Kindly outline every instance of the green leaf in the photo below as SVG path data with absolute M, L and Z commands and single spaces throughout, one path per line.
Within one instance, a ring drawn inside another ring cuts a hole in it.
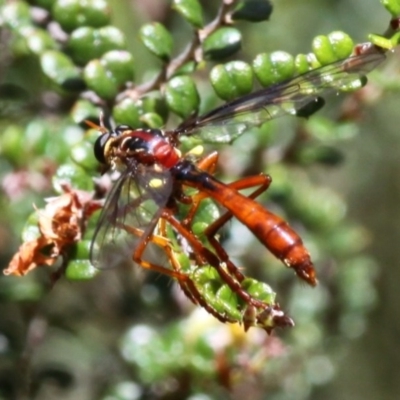
M 75 280 L 86 280 L 91 279 L 99 273 L 99 270 L 94 267 L 89 260 L 83 259 L 85 260 L 77 259 L 78 260 L 73 260 L 68 263 L 65 273 L 66 279 Z
M 141 116 L 147 113 L 156 113 L 164 120 L 163 124 L 168 119 L 169 110 L 164 99 L 159 92 L 155 92 L 142 97 L 138 100 L 137 100 L 136 104 L 138 108 Z
M 219 97 L 225 100 L 230 100 L 251 92 L 253 85 L 253 71 L 250 65 L 241 61 L 235 61 L 222 65 L 218 65 L 213 68 L 210 73 L 210 81 L 215 91 Z
M 30 9 L 26 2 L 18 1 L 14 1 L 12 2 L 8 2 L 8 4 L 4 5 L 0 8 L 2 23 L 4 22 L 6 25 L 13 29 L 19 29 L 23 26 L 32 25 L 31 17 L 30 13 Z
M 196 70 L 197 64 L 195 61 L 189 61 L 183 65 L 175 72 L 173 76 L 181 75 L 185 75 L 193 73 Z
M 213 280 L 219 280 L 220 278 L 217 271 L 213 268 L 212 267 L 204 266 L 205 267 L 195 269 L 193 274 L 192 275 L 193 280 L 200 286 L 202 286 L 209 282 Z
M 318 144 L 316 145 L 308 144 L 296 150 L 294 155 L 295 159 L 299 164 L 306 165 L 310 165 L 316 163 L 318 163 L 330 166 L 336 166 L 341 163 L 344 159 L 343 152 L 334 147 L 330 146 L 322 145 Z
M 186 273 L 190 273 L 191 265 L 190 259 L 189 259 L 187 255 L 181 252 L 179 253 L 175 253 L 175 256 L 178 263 L 182 271 Z
M 16 305 L 20 302 L 39 302 L 43 297 L 45 291 L 43 286 L 39 282 L 26 279 L 19 279 L 13 280 L 9 277 L 6 281 L 8 282 L 2 284 L 1 291 L 2 299 L 8 299 L 6 300 L 13 303 Z
M 124 35 L 121 30 L 113 26 L 105 26 L 96 30 L 97 35 L 95 38 L 98 42 L 98 46 L 102 54 L 103 54 L 109 51 L 116 50 L 122 50 L 126 49 L 126 40 Z
M 165 97 L 168 107 L 174 112 L 183 118 L 186 118 L 198 109 L 199 103 L 199 97 L 196 86 L 191 78 L 187 76 L 179 76 L 171 79 L 167 84 L 165 88 Z
M 374 34 L 369 34 L 367 39 L 375 45 L 383 49 L 390 50 L 391 50 L 395 47 L 400 43 L 400 32 L 396 32 L 391 38 L 387 38 L 383 36 Z
M 296 73 L 297 74 L 299 75 L 309 71 L 310 67 L 310 64 L 307 55 L 303 54 L 299 54 L 297 55 L 296 56 L 294 62 Z
M 274 304 L 275 300 L 276 294 L 269 285 L 263 282 L 250 278 L 245 278 L 241 284 L 242 288 L 246 290 L 251 296 L 268 304 Z
M 97 108 L 91 101 L 81 99 L 76 102 L 71 110 L 70 115 L 72 119 L 76 124 L 80 124 L 87 120 L 96 120 L 100 114 L 101 110 L 98 106 Z
M 73 246 L 69 254 L 70 257 L 77 260 L 82 260 L 89 259 L 90 255 L 91 240 L 81 240 Z
M 158 57 L 165 61 L 169 60 L 171 56 L 173 46 L 173 42 L 171 34 L 167 30 L 162 24 L 159 23 L 145 24 L 140 30 L 139 35 L 141 40 L 148 50 Z
M 53 17 L 61 26 L 65 31 L 70 32 L 79 27 L 84 26 L 99 27 L 107 25 L 110 20 L 110 11 L 106 0 L 87 0 L 83 1 L 77 0 L 57 0 L 54 4 L 52 11 Z
M 80 72 L 77 67 L 73 64 L 72 60 L 64 54 L 58 51 L 53 50 L 50 50 L 43 52 L 40 59 L 41 67 L 45 75 L 60 86 L 64 86 L 68 80 L 76 80 L 81 81 L 81 77 Z
M 25 127 L 24 137 L 24 147 L 26 154 L 35 155 L 44 154 L 49 143 L 49 128 L 45 121 L 40 119 L 35 119 L 30 121 Z
M 30 26 L 25 26 L 20 29 L 21 36 L 25 38 L 28 49 L 34 54 L 40 54 L 47 50 L 51 49 L 55 49 L 57 46 L 53 38 L 49 34 L 48 32 L 42 29 L 37 28 Z
M 100 60 L 93 60 L 87 64 L 83 72 L 85 81 L 88 87 L 96 93 L 99 97 L 106 99 L 111 99 L 115 97 L 118 92 L 118 85 L 115 79 L 101 62 Z
M 39 223 L 39 219 L 40 211 L 33 211 L 35 212 L 31 213 L 26 221 L 22 231 L 21 238 L 23 242 L 26 242 L 31 241 L 36 239 L 41 235 L 38 224 Z
M 221 302 L 224 307 L 222 311 L 228 314 L 232 318 L 240 321 L 241 317 L 241 314 L 238 308 L 238 298 L 227 285 L 223 285 L 216 291 L 216 298 Z
M 192 232 L 199 238 L 202 239 L 202 236 L 209 225 L 209 224 L 210 223 L 198 221 L 200 222 L 194 222 L 191 227 Z
M 203 43 L 203 49 L 205 57 L 211 59 L 219 59 L 227 57 L 232 55 L 240 49 L 241 45 L 241 35 L 240 31 L 235 28 L 229 27 L 224 27 L 219 29 L 205 39 Z
M 318 36 L 313 40 L 312 44 L 312 48 L 315 55 L 317 59 L 322 65 L 326 65 L 347 57 L 351 54 L 354 46 L 352 39 L 346 34 L 339 31 L 335 31 L 326 36 L 322 35 Z
M 223 285 L 219 284 L 217 289 L 214 294 L 209 292 L 204 296 L 207 302 L 217 311 L 221 314 L 226 316 L 240 323 L 242 318 L 240 310 L 238 308 L 238 299 L 236 295 L 227 285 Z M 206 285 L 202 286 L 206 289 L 211 285 Z
M 152 94 L 135 101 L 132 98 L 128 97 L 116 104 L 112 111 L 115 122 L 119 124 L 126 124 L 132 127 L 142 127 L 146 126 L 152 128 L 158 128 L 163 126 L 168 115 L 168 108 L 165 103 L 165 100 L 158 96 L 160 94 Z
M 88 171 L 96 171 L 98 166 L 98 162 L 94 155 L 93 148 L 93 143 L 87 140 L 84 140 L 74 145 L 71 149 L 71 153 L 70 153 L 72 161 L 83 168 Z
M 77 189 L 89 191 L 93 190 L 94 185 L 92 179 L 83 168 L 75 164 L 65 164 L 59 167 L 55 173 L 52 178 L 52 184 L 55 191 L 60 194 L 64 193 L 63 185 L 68 184 L 72 187 Z
M 102 58 L 101 57 L 101 62 L 105 67 L 111 73 L 113 77 L 116 81 L 118 85 L 121 85 L 131 81 L 134 79 L 134 63 L 133 56 L 128 51 L 120 50 L 113 50 L 104 54 Z
M 84 26 L 86 27 L 81 27 L 74 30 L 69 37 L 67 46 L 70 54 L 74 61 L 81 65 L 85 64 L 92 59 L 97 58 L 101 56 L 97 43 L 95 39 L 95 28 Z
M 21 160 L 21 154 L 24 154 L 25 150 L 25 140 L 23 128 L 17 125 L 9 124 L 4 127 L 2 132 L 0 136 L 0 153 L 2 158 L 6 159 L 12 163 L 16 165 L 20 164 Z
M 380 0 L 382 5 L 386 8 L 389 13 L 394 17 L 398 17 L 400 14 L 400 0 Z
M 257 55 L 253 62 L 253 69 L 260 83 L 266 87 L 283 81 L 293 76 L 295 72 L 295 65 L 293 57 L 288 53 L 281 51 L 277 51 L 272 53 L 264 53 Z
M 236 6 L 232 15 L 232 20 L 245 20 L 253 22 L 259 22 L 263 21 L 268 20 L 272 12 L 273 8 L 272 3 L 268 0 L 241 0 Z
M 74 30 L 69 38 L 67 47 L 74 61 L 81 65 L 84 65 L 88 62 L 96 58 L 100 58 L 105 53 L 113 50 L 124 49 L 126 48 L 125 38 L 122 32 L 118 29 L 112 26 L 108 26 L 98 29 L 84 26 Z
M 117 104 L 114 107 L 112 111 L 113 118 L 117 124 L 121 124 L 128 125 L 134 128 L 141 127 L 140 114 L 137 106 L 135 102 L 130 98 L 125 98 Z
M 197 211 L 193 219 L 193 231 L 195 229 L 194 224 L 199 223 L 205 223 L 209 225 L 213 222 L 220 217 L 219 208 L 214 201 L 209 198 L 204 198 L 201 202 Z M 200 234 L 204 234 L 204 230 L 203 232 Z
M 202 10 L 201 6 L 197 0 L 174 0 L 173 3 L 172 8 L 179 12 L 186 20 L 197 28 L 201 28 L 204 24 L 202 14 Z
M 144 124 L 150 128 L 160 128 L 164 125 L 164 121 L 162 117 L 158 114 L 153 112 L 149 112 L 144 114 L 140 117 L 140 121 Z

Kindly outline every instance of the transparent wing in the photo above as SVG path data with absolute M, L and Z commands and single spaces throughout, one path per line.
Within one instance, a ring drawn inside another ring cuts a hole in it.
M 350 57 L 305 73 L 289 80 L 255 92 L 228 103 L 196 119 L 185 122 L 176 130 L 177 134 L 195 135 L 207 142 L 229 143 L 250 127 L 258 126 L 267 121 L 283 115 L 294 115 L 307 117 L 317 110 L 323 105 L 323 101 L 319 96 L 331 90 L 353 90 L 363 86 L 367 80 L 361 78 L 386 58 L 383 53 L 376 52 L 374 53 L 366 53 Z
M 171 195 L 172 189 L 172 181 L 168 170 L 161 171 L 139 165 L 133 168 L 127 168 L 114 184 L 112 189 L 108 196 L 98 221 L 91 245 L 90 254 L 91 261 L 94 266 L 101 269 L 111 268 L 125 264 L 131 265 L 133 252 L 138 244 L 154 231 L 161 213 Z M 156 259 L 158 264 L 165 263 L 161 260 L 164 256 L 158 247 L 150 242 L 147 246 L 143 257 L 149 260 Z

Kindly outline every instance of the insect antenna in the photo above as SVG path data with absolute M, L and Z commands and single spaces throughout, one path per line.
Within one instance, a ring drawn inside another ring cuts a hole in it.
M 87 119 L 83 121 L 86 123 L 85 124 L 91 128 L 98 130 L 100 133 L 104 133 L 108 132 L 108 130 L 104 123 L 104 113 L 102 112 L 100 112 L 99 119 L 100 125 L 99 125 L 92 121 Z

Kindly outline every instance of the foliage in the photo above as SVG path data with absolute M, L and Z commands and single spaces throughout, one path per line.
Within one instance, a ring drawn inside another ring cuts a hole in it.
M 3 277 L 0 281 L 4 312 L 0 332 L 7 343 L 1 362 L 5 372 L 0 396 L 42 398 L 48 390 L 60 398 L 74 391 L 74 398 L 130 399 L 139 398 L 226 398 L 228 392 L 239 398 L 245 389 L 252 398 L 306 398 L 313 385 L 326 382 L 333 376 L 334 358 L 324 350 L 325 344 L 359 335 L 364 329 L 366 315 L 376 298 L 373 282 L 376 272 L 375 262 L 362 253 L 368 242 L 368 231 L 346 220 L 346 205 L 337 193 L 311 182 L 312 167 L 338 165 L 343 158 L 335 145 L 357 135 L 357 119 L 375 93 L 361 92 L 350 96 L 351 108 L 345 101 L 335 121 L 322 115 L 298 122 L 289 139 L 278 133 L 280 125 L 268 124 L 245 134 L 224 151 L 221 180 L 228 181 L 252 171 L 269 172 L 274 182 L 261 201 L 298 227 L 318 266 L 320 285 L 312 290 L 299 286 L 290 275 L 233 220 L 224 242 L 228 250 L 258 283 L 268 281 L 268 294 L 286 306 L 298 325 L 289 333 L 268 337 L 265 332 L 255 328 L 246 333 L 236 325 L 223 324 L 189 305 L 177 288 L 158 276 L 119 269 L 99 272 L 88 261 L 88 247 L 95 223 L 96 202 L 70 194 L 70 189 L 91 193 L 110 182 L 93 180 L 99 176 L 92 149 L 97 133 L 87 130 L 86 120 L 97 121 L 101 111 L 116 124 L 127 124 L 137 127 L 161 127 L 174 124 L 200 110 L 210 109 L 220 99 L 229 100 L 253 91 L 256 78 L 260 85 L 268 86 L 303 72 L 348 57 L 354 48 L 351 36 L 339 31 L 317 36 L 311 44 L 312 53 L 294 55 L 278 50 L 255 55 L 252 62 L 243 61 L 248 26 L 256 23 L 260 31 L 274 15 L 270 0 L 221 1 L 218 11 L 203 8 L 197 0 L 175 0 L 163 17 L 164 23 L 152 22 L 136 28 L 143 47 L 155 57 L 143 63 L 138 49 L 131 50 L 130 38 L 114 24 L 111 3 L 104 0 L 77 1 L 17 1 L 0 3 L 1 51 L 0 67 L 4 77 L 0 87 L 2 200 L 2 224 L 27 241 L 40 242 L 38 219 L 54 219 L 53 202 L 44 203 L 43 198 L 56 195 L 67 200 L 62 209 L 68 214 L 73 207 L 93 216 L 82 236 L 77 223 L 75 234 L 60 242 L 52 241 L 52 278 L 65 271 L 65 277 L 53 284 L 45 267 L 23 278 Z M 392 19 L 384 35 L 369 35 L 369 40 L 387 49 L 397 46 L 399 0 L 382 0 Z M 18 244 L 14 236 L 2 242 L 5 266 Z M 189 24 L 191 36 L 180 52 L 178 31 Z M 28 365 L 23 371 L 8 365 L 22 357 Z M 200 288 L 214 300 L 224 299 L 214 290 L 204 286 Z M 210 213 L 205 209 L 198 223 L 209 223 Z M 182 147 L 189 151 L 195 144 L 188 140 Z M 179 29 L 170 20 L 180 15 Z M 59 227 L 64 235 L 71 235 L 60 222 Z M 36 264 L 49 265 L 48 259 L 40 259 Z M 215 278 L 206 274 L 205 283 Z M 377 82 L 371 91 L 379 92 Z M 384 78 L 376 72 L 376 80 Z

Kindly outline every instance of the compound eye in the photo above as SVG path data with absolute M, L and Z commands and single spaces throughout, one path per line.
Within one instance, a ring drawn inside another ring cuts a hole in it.
M 126 125 L 118 125 L 115 129 L 114 131 L 116 136 L 118 136 L 122 134 L 127 131 L 132 130 L 132 128 L 130 126 Z
M 99 162 L 103 164 L 107 164 L 107 161 L 105 157 L 105 151 L 108 140 L 113 136 L 108 132 L 103 134 L 97 138 L 94 144 L 94 154 L 96 158 Z

